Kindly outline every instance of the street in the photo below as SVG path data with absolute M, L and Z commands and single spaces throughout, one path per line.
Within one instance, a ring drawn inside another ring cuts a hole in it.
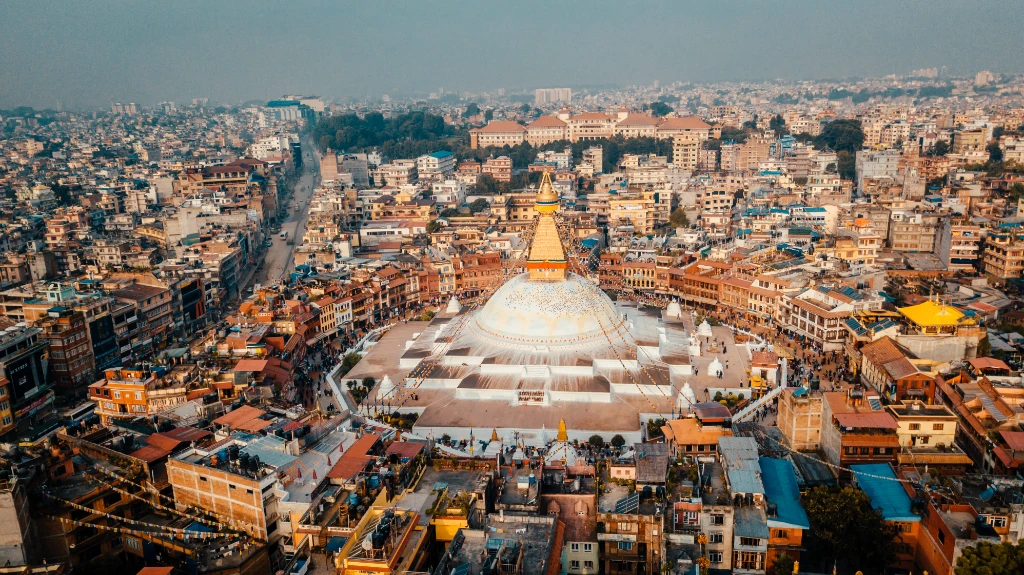
M 288 232 L 289 236 L 287 240 L 280 238 L 278 233 L 269 237 L 274 244 L 268 248 L 263 263 L 263 268 L 253 275 L 249 285 L 256 283 L 264 285 L 273 284 L 284 280 L 286 275 L 293 267 L 292 253 L 296 245 L 301 245 L 308 217 L 309 203 L 319 179 L 319 155 L 308 135 L 302 138 L 303 172 L 295 186 L 291 197 L 287 205 L 287 214 L 280 224 L 280 230 Z

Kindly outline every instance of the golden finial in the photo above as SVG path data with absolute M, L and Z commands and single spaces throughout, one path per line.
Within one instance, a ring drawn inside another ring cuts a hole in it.
M 499 437 L 497 433 L 496 428 L 492 428 L 492 432 L 491 441 L 499 441 Z
M 542 214 L 550 214 L 556 212 L 559 206 L 559 198 L 553 187 L 549 172 L 544 170 L 542 180 L 535 201 L 535 209 Z
M 565 422 L 564 418 L 560 419 L 556 440 L 560 442 L 568 442 L 567 431 Z

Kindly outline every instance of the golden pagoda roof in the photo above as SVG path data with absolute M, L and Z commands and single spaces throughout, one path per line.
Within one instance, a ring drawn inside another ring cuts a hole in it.
M 544 171 L 542 179 L 535 201 L 535 209 L 542 214 L 551 214 L 557 211 L 559 206 L 559 198 L 553 187 L 549 173 Z
M 908 307 L 898 308 L 899 312 L 916 325 L 923 327 L 932 327 L 955 326 L 960 325 L 965 315 L 957 309 L 949 305 L 929 299 L 923 303 Z
M 537 226 L 531 245 L 528 262 L 535 262 L 550 261 L 557 262 L 561 262 L 565 261 L 565 256 L 563 247 L 553 218 L 549 216 L 542 216 L 539 220 Z

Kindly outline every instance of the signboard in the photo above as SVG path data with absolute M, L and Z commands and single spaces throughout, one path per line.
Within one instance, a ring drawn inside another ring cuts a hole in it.
M 5 375 L 11 383 L 12 395 L 15 400 L 25 399 L 38 392 L 38 387 L 41 382 L 43 372 L 39 353 L 28 353 L 21 357 L 9 362 L 4 367 Z

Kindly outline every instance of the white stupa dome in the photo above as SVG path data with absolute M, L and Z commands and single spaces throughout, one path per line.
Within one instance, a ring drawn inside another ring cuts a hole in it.
M 698 336 L 703 337 L 708 337 L 712 336 L 712 328 L 706 319 L 698 326 L 697 331 Z
M 396 387 L 387 374 L 381 381 L 378 388 L 377 399 L 379 400 L 383 399 L 394 391 L 395 387 Z
M 676 407 L 677 411 L 682 412 L 687 410 L 692 405 L 697 403 L 695 394 L 692 389 L 688 381 L 679 391 L 677 398 Z
M 609 337 L 615 342 L 617 331 L 625 325 L 625 319 L 619 315 L 610 298 L 591 281 L 576 274 L 568 274 L 563 281 L 529 281 L 529 274 L 523 273 L 510 280 L 493 294 L 485 306 L 476 314 L 471 323 L 471 329 L 483 339 L 504 345 L 543 346 L 586 346 L 600 344 L 607 346 Z
M 668 304 L 666 311 L 666 316 L 674 318 L 682 318 L 682 310 L 680 305 L 677 301 L 673 301 Z
M 723 364 L 719 360 L 717 355 L 709 365 L 707 374 L 711 376 L 716 376 L 720 372 L 724 372 L 724 368 Z
M 446 313 L 458 313 L 462 310 L 462 306 L 458 299 L 453 295 L 449 301 L 446 308 Z

